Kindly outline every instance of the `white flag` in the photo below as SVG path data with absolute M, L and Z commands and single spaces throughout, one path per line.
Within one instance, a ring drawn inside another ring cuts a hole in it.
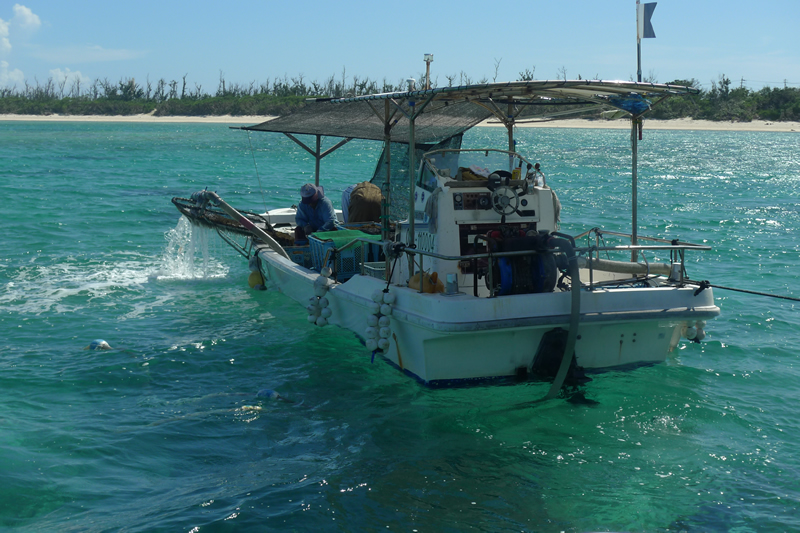
M 655 38 L 656 36 L 651 23 L 651 17 L 656 7 L 657 3 L 653 2 L 654 3 L 641 4 L 637 4 L 637 39 L 646 38 Z

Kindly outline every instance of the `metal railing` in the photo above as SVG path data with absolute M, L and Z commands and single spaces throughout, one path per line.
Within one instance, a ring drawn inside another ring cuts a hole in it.
M 651 277 L 650 263 L 644 253 L 648 251 L 665 250 L 670 252 L 670 265 L 679 265 L 680 278 L 673 281 L 682 282 L 685 276 L 685 250 L 707 251 L 712 250 L 710 246 L 659 238 L 641 236 L 637 239 L 661 243 L 652 245 L 620 245 L 610 246 L 600 245 L 603 235 L 631 238 L 629 234 L 599 230 L 594 228 L 578 235 L 575 240 L 594 235 L 595 244 L 587 246 L 575 246 L 576 256 L 587 258 L 585 267 L 589 272 L 589 282 L 587 288 L 591 290 L 602 285 L 607 285 L 607 282 L 594 283 L 594 266 L 592 258 L 600 259 L 600 252 L 638 252 L 642 256 L 646 270 L 644 274 L 645 279 Z M 424 261 L 425 257 L 447 261 L 470 261 L 473 265 L 473 291 L 477 292 L 476 288 L 478 276 L 477 262 L 481 259 L 487 259 L 491 265 L 493 259 L 504 257 L 518 257 L 539 254 L 538 250 L 528 250 L 504 252 L 488 252 L 466 255 L 446 255 L 435 252 L 419 250 L 406 247 L 403 252 L 413 256 L 414 271 L 424 272 Z M 358 244 L 362 246 L 361 255 L 361 273 L 364 273 L 365 246 L 379 244 L 375 240 L 356 238 L 339 248 L 331 248 L 327 250 L 322 264 L 327 265 L 332 253 L 338 253 Z M 488 286 L 493 288 L 493 268 L 487 268 Z M 612 283 L 618 284 L 643 279 L 635 276 L 633 278 L 616 280 Z M 386 270 L 385 279 L 390 280 L 393 272 Z M 419 292 L 424 292 L 424 282 L 420 279 Z M 631 261 L 621 263 L 642 264 Z M 337 264 L 333 261 L 334 274 Z M 415 272 L 410 272 L 409 276 L 413 276 Z

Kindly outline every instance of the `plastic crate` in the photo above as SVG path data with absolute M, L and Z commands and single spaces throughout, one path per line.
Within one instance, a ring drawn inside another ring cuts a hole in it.
M 309 237 L 313 268 L 320 271 L 323 266 L 328 266 L 333 269 L 338 280 L 345 280 L 361 272 L 361 261 L 377 261 L 381 260 L 382 250 L 381 243 L 377 242 L 369 245 L 356 244 L 345 250 L 337 252 L 335 258 L 335 264 L 330 260 L 334 252 L 328 252 L 336 247 L 332 240 L 322 240 L 315 235 Z M 323 264 L 327 254 L 328 256 L 327 265 Z M 366 253 L 366 257 L 362 257 L 362 253 Z
M 284 249 L 287 253 L 290 259 L 295 263 L 307 268 L 312 268 L 313 264 L 311 250 L 309 246 L 295 246 L 293 247 L 284 247 Z
M 365 262 L 363 265 L 363 274 L 368 276 L 382 280 L 385 280 L 385 275 L 386 265 L 384 260 L 380 262 Z
M 348 279 L 357 273 L 359 273 L 361 260 L 361 246 L 355 245 L 343 251 L 337 252 L 335 256 L 335 266 L 332 260 L 335 245 L 333 241 L 321 240 L 313 235 L 308 237 L 311 251 L 313 268 L 318 271 L 325 266 L 328 266 L 334 270 L 336 277 L 340 280 Z M 325 261 L 327 254 L 327 264 Z
M 355 222 L 347 223 L 337 222 L 336 225 L 337 229 L 342 230 L 358 230 L 373 235 L 381 235 L 381 225 L 377 222 Z

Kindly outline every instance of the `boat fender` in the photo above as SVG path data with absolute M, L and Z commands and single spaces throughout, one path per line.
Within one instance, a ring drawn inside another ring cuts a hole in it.
M 332 282 L 331 280 L 321 275 L 314 280 L 314 294 L 318 297 L 322 297 L 326 294 L 329 289 Z
M 332 270 L 330 267 L 326 266 L 322 268 L 321 267 L 320 273 L 322 277 L 329 278 L 332 274 Z
M 367 318 L 367 326 L 364 331 L 365 344 L 368 350 L 372 352 L 374 362 L 374 355 L 379 351 L 386 352 L 390 346 L 390 339 L 393 334 L 391 327 L 391 318 L 392 308 L 391 304 L 395 299 L 394 295 L 386 291 L 377 290 L 371 294 L 371 301 L 366 305 L 370 313 Z
M 695 322 L 694 326 L 684 326 L 682 332 L 682 336 L 689 340 L 694 342 L 699 343 L 705 338 L 706 334 L 703 328 L 706 324 L 706 321 L 699 320 Z
M 319 299 L 316 297 L 311 297 L 309 300 L 309 304 L 305 307 L 309 312 L 308 318 L 309 323 L 316 324 L 317 320 L 320 316 L 321 308 L 319 304 Z
M 264 290 L 265 286 L 263 277 L 260 272 L 261 271 L 256 270 L 251 272 L 248 278 L 248 283 L 249 287 L 253 289 Z
M 321 286 L 315 286 L 314 288 L 314 292 L 315 296 L 320 297 L 324 296 L 327 292 L 327 287 Z
M 310 323 L 314 323 L 318 326 L 324 326 L 328 324 L 328 320 L 332 314 L 332 310 L 329 308 L 330 302 L 325 296 L 331 286 L 334 282 L 322 274 L 314 280 L 314 292 L 315 296 L 309 299 L 309 314 L 308 319 Z
M 697 334 L 695 338 L 695 342 L 700 342 L 705 338 L 706 334 L 704 329 L 706 322 L 702 320 L 698 320 L 695 324 L 697 330 Z

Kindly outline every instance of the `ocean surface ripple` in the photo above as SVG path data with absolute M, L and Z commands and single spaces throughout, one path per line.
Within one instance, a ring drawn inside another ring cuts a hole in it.
M 24 531 L 562 531 L 800 531 L 800 457 L 800 310 L 794 302 L 715 289 L 722 316 L 708 324 L 703 344 L 684 343 L 663 365 L 595 375 L 584 391 L 594 406 L 558 401 L 533 406 L 548 386 L 538 383 L 428 390 L 371 355 L 350 332 L 308 325 L 304 310 L 276 292 L 249 290 L 247 262 L 211 232 L 190 227 L 169 201 L 209 186 L 233 205 L 256 211 L 296 203 L 299 184 L 313 179 L 313 159 L 286 138 L 253 135 L 258 177 L 246 134 L 215 124 L 0 123 L 1 248 L 0 263 L 0 528 Z M 732 287 L 799 297 L 800 135 L 787 133 L 647 131 L 640 146 L 639 233 L 708 244 L 714 251 L 690 255 L 690 277 Z M 520 151 L 540 164 L 564 205 L 562 231 L 574 234 L 595 226 L 627 232 L 630 225 L 630 141 L 628 132 L 607 130 L 519 129 Z M 356 140 L 323 161 L 323 181 L 335 204 L 346 185 L 370 177 L 379 147 Z M 478 127 L 465 137 L 465 146 L 504 145 L 502 130 Z M 113 347 L 106 351 L 83 349 L 100 337 Z M 263 389 L 277 390 L 286 401 L 256 394 Z

